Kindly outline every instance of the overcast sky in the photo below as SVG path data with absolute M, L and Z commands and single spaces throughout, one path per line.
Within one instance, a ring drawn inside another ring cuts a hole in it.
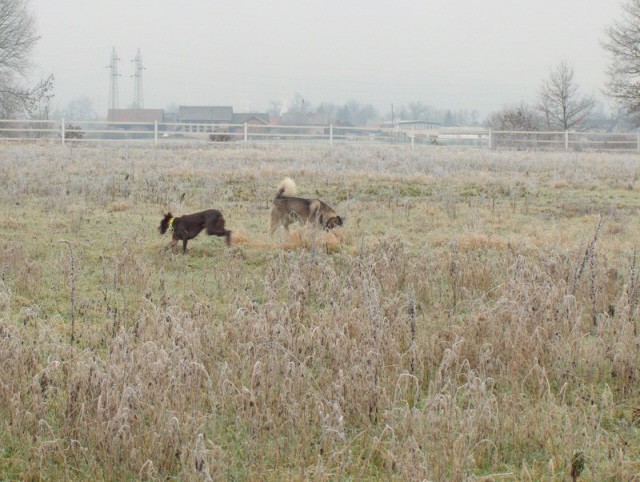
M 144 108 L 164 108 L 170 105 L 232 105 L 235 111 L 267 111 L 271 100 L 288 103 L 297 92 L 313 107 L 323 102 L 342 104 L 351 99 L 376 106 L 382 114 L 409 102 L 422 102 L 439 109 L 478 110 L 481 118 L 508 105 L 534 101 L 542 80 L 548 77 L 550 68 L 564 60 L 573 67 L 582 92 L 600 96 L 608 60 L 601 46 L 605 28 L 621 16 L 620 0 L 327 0 L 323 1 L 287 0 L 108 0 L 30 0 L 41 38 L 34 55 L 34 77 L 55 74 L 55 96 L 53 107 L 64 108 L 73 98 L 90 97 L 99 116 L 106 117 L 109 94 L 109 62 L 113 46 L 119 55 L 119 107 L 129 107 L 133 101 L 134 81 L 134 60 L 138 47 L 143 57 Z

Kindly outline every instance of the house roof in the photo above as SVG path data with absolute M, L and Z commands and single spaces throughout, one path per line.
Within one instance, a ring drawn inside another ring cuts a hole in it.
M 281 118 L 281 125 L 306 126 L 322 126 L 329 125 L 329 117 L 327 114 L 313 113 L 303 113 L 299 112 L 289 113 L 289 112 L 283 114 Z
M 233 108 L 230 106 L 179 106 L 178 117 L 181 122 L 231 122 L 233 117 Z
M 109 109 L 108 114 L 108 122 L 122 122 L 141 123 L 164 122 L 164 109 Z
M 269 113 L 234 113 L 232 117 L 232 124 L 242 124 L 248 122 L 252 120 L 256 120 L 265 126 L 269 124 Z

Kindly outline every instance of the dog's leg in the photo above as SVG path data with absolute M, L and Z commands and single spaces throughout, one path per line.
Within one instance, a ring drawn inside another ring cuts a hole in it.
M 207 235 L 225 236 L 226 245 L 229 246 L 232 244 L 230 239 L 231 235 L 231 231 L 225 229 L 225 219 L 221 216 L 216 217 L 214 221 L 210 221 L 207 225 Z
M 186 254 L 187 250 L 187 247 L 188 239 L 184 238 L 186 239 L 183 239 L 183 254 Z
M 165 250 L 168 250 L 176 246 L 178 242 L 178 240 L 176 239 L 172 239 L 172 240 L 165 248 Z
M 231 246 L 231 237 L 232 231 L 223 229 L 223 230 L 207 233 L 210 235 L 215 235 L 221 237 L 225 237 L 225 241 L 227 246 Z
M 297 214 L 293 213 L 289 213 L 281 219 L 281 225 L 289 234 L 289 226 L 297 221 L 300 221 L 300 217 Z
M 314 226 L 322 226 L 322 215 L 319 203 L 314 200 L 310 206 L 309 215 L 306 221 L 310 223 Z
M 272 236 L 276 229 L 279 225 L 280 224 L 274 211 L 275 207 L 271 212 L 270 218 L 269 229 L 269 236 Z

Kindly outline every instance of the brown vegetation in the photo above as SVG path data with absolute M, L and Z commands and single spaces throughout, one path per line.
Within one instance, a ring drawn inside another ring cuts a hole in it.
M 6 479 L 127 479 L 238 480 L 334 479 L 451 480 L 631 479 L 640 473 L 638 287 L 637 235 L 638 231 L 637 155 L 461 151 L 429 147 L 415 151 L 361 147 L 238 147 L 187 150 L 0 145 L 0 364 L 0 471 Z M 345 226 L 329 233 L 305 227 L 268 239 L 267 230 L 273 187 L 285 174 L 297 178 L 305 196 L 325 199 L 349 219 Z M 214 204 L 220 207 L 234 236 L 230 249 L 204 237 L 187 256 L 162 252 L 164 241 L 155 230 L 162 211 L 189 212 Z

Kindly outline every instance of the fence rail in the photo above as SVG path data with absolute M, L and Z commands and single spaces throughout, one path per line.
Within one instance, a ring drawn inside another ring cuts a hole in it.
M 129 142 L 160 144 L 168 144 L 274 142 L 357 143 L 449 146 L 528 150 L 564 150 L 631 151 L 640 152 L 640 132 L 612 133 L 607 132 L 537 131 L 497 131 L 481 128 L 453 128 L 423 129 L 351 127 L 332 125 L 298 126 L 241 124 L 179 123 L 141 123 L 90 121 L 41 120 L 0 120 L 0 142 L 31 141 L 68 143 Z

